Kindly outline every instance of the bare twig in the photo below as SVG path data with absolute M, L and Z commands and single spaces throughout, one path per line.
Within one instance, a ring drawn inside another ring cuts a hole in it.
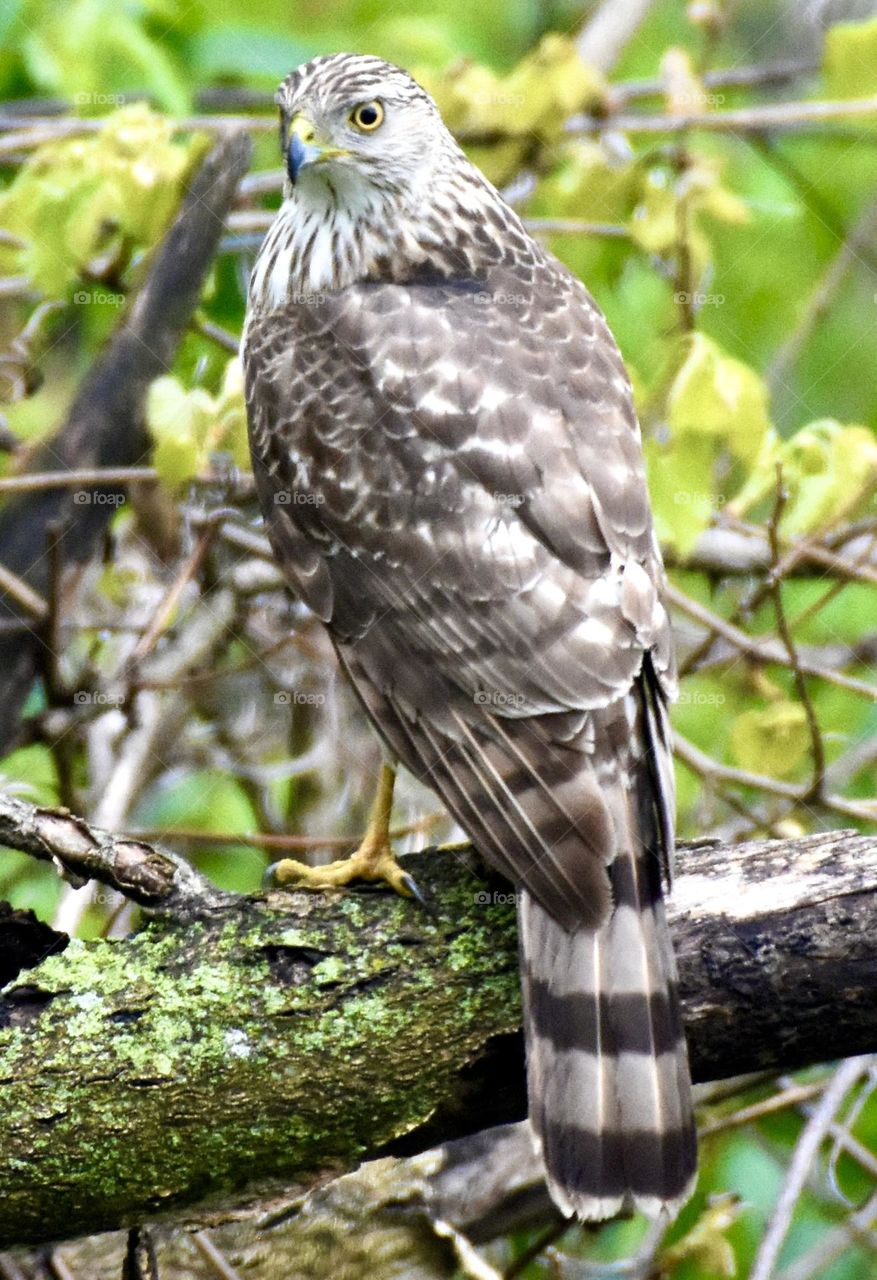
M 835 120 L 867 118 L 877 114 L 877 96 L 843 100 L 804 101 L 755 106 L 732 111 L 694 112 L 684 114 L 618 115 L 611 117 L 612 129 L 634 134 L 677 133 L 698 129 L 715 132 L 763 132 L 771 130 L 799 130 Z M 572 133 L 595 133 L 607 128 L 607 119 L 577 117 L 568 121 L 567 130 Z
M 839 1109 L 861 1075 L 868 1069 L 869 1058 L 851 1058 L 839 1067 L 798 1140 L 779 1196 L 758 1251 L 749 1280 L 769 1280 L 774 1274 L 780 1250 L 790 1225 L 795 1206 L 805 1186 L 821 1146 Z
M 35 620 L 41 622 L 48 616 L 49 608 L 47 601 L 39 593 L 35 591 L 21 578 L 0 562 L 0 592 L 6 593 L 28 614 Z
M 720 68 L 706 71 L 702 77 L 706 89 L 735 88 L 758 88 L 784 83 L 816 73 L 820 68 L 820 62 L 810 59 L 790 59 L 773 63 L 745 66 Z M 665 82 L 659 78 L 634 81 L 624 81 L 610 86 L 608 94 L 611 106 L 622 105 L 641 98 L 664 96 Z
M 700 1137 L 704 1137 L 733 1128 L 741 1127 L 754 1122 L 766 1116 L 821 1096 L 826 1086 L 824 1080 L 800 1085 L 793 1083 L 767 1098 L 738 1110 L 712 1122 L 699 1126 L 698 1131 Z
M 768 525 L 768 534 L 773 556 L 774 566 L 770 576 L 778 633 L 786 649 L 793 675 L 797 695 L 804 709 L 810 738 L 813 772 L 811 784 L 802 802 L 822 802 L 825 782 L 825 754 L 821 731 L 800 661 L 793 636 L 786 617 L 782 594 L 782 581 L 776 569 L 781 559 L 781 550 L 779 536 L 779 524 L 786 502 L 787 495 L 784 487 L 781 464 L 777 464 L 776 498 L 771 518 Z
M 786 385 L 792 369 L 812 333 L 828 314 L 835 298 L 855 263 L 860 260 L 874 241 L 877 230 L 877 201 L 873 201 L 847 236 L 813 292 L 799 321 L 772 361 L 766 373 L 766 380 L 774 396 Z
M 877 1233 L 872 1229 L 877 1215 L 877 1192 L 873 1192 L 862 1207 L 848 1217 L 842 1226 L 827 1231 L 815 1245 L 802 1256 L 798 1258 L 780 1273 L 779 1280 L 819 1280 L 849 1246 L 851 1238 L 873 1251 L 877 1250 Z
M 781 644 L 772 639 L 751 636 L 670 584 L 667 591 L 669 601 L 687 615 L 709 628 L 711 632 L 725 639 L 744 656 L 754 661 L 768 665 L 772 664 L 790 668 L 791 660 Z M 804 674 L 818 676 L 828 682 L 860 694 L 873 700 L 877 700 L 877 687 L 839 672 L 827 670 L 799 658 L 800 669 Z M 696 658 L 690 655 L 682 667 L 682 675 L 697 667 Z M 698 647 L 697 654 L 707 650 L 708 646 L 704 643 Z
M 148 830 L 135 830 L 136 837 L 149 841 L 162 841 L 171 840 L 199 844 L 211 844 L 239 845 L 266 850 L 341 850 L 356 846 L 363 836 L 320 837 L 265 833 L 209 832 L 190 828 L 169 827 L 160 831 Z M 390 829 L 390 838 L 395 841 L 410 835 L 424 832 L 444 819 L 444 813 L 426 814 L 414 822 Z
M 7 476 L 0 478 L 0 494 L 69 488 L 115 488 L 121 485 L 136 482 L 141 483 L 155 482 L 159 478 L 154 467 L 85 467 L 64 471 L 51 471 Z
M 230 1264 L 225 1256 L 211 1239 L 207 1231 L 202 1230 L 193 1233 L 191 1238 L 197 1249 L 209 1263 L 219 1280 L 241 1280 L 240 1273 Z
M 653 6 L 655 0 L 602 0 L 585 24 L 576 41 L 577 50 L 582 60 L 605 73 L 612 69 L 623 51 Z
M 237 355 L 240 347 L 240 335 L 236 335 L 223 328 L 219 325 L 202 316 L 197 315 L 193 318 L 191 327 L 197 332 L 233 355 Z
M 810 788 L 726 765 L 705 754 L 692 743 L 677 733 L 674 739 L 674 749 L 679 759 L 708 783 L 725 783 L 757 789 L 769 794 L 793 800 L 796 805 L 808 803 Z M 822 797 L 819 802 L 822 807 L 846 817 L 861 821 L 871 822 L 877 819 L 877 800 L 865 801 L 849 800 L 839 795 L 829 794 Z
M 186 588 L 196 577 L 217 534 L 218 526 L 214 519 L 202 532 L 195 546 L 181 566 L 148 628 L 136 645 L 131 658 L 132 667 L 142 662 L 152 650 L 170 624 L 175 614 L 181 597 Z

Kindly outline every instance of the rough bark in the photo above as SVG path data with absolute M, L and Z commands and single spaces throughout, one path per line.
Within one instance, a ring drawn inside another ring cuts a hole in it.
M 514 911 L 507 887 L 483 880 L 467 859 L 428 852 L 410 859 L 410 868 L 429 895 L 430 910 L 375 890 L 342 895 L 274 894 L 265 899 L 230 899 L 183 923 L 167 915 L 123 942 L 77 942 L 20 975 L 0 996 L 0 1246 L 107 1229 L 200 1205 L 216 1210 L 281 1185 L 305 1190 L 370 1156 L 422 1151 L 441 1140 L 521 1117 L 523 1092 Z M 694 1075 L 701 1080 L 771 1067 L 786 1068 L 872 1049 L 877 1045 L 877 963 L 873 950 L 877 839 L 838 831 L 801 840 L 684 848 L 672 912 Z

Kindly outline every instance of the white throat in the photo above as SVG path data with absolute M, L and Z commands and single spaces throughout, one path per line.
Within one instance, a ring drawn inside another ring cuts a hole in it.
M 338 290 L 364 277 L 373 261 L 402 250 L 423 257 L 423 250 L 405 229 L 406 217 L 399 218 L 398 194 L 383 191 L 355 174 L 339 174 L 336 169 L 330 182 L 320 173 L 307 175 L 286 197 L 260 249 L 250 282 L 250 305 L 262 309 L 275 309 L 297 300 L 314 301 L 313 295 Z

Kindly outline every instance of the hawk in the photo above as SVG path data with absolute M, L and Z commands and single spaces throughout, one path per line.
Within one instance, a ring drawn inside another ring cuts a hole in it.
M 388 755 L 431 785 L 488 862 L 517 886 L 530 1117 L 553 1197 L 565 1213 L 596 1220 L 633 1205 L 653 1216 L 674 1213 L 690 1194 L 696 1166 L 689 1074 L 661 888 L 672 870 L 674 794 L 666 704 L 675 683 L 671 638 L 630 383 L 611 332 L 585 287 L 528 234 L 520 219 L 455 143 L 430 96 L 406 72 L 375 57 L 341 54 L 315 58 L 292 73 L 279 89 L 285 197 L 253 267 L 242 351 L 253 463 L 262 509 L 276 555 L 292 587 L 323 622 Z M 355 874 L 385 878 L 403 892 L 411 885 L 388 851 L 393 772 L 387 763 L 366 840 L 352 861 L 317 870 L 282 862 L 278 876 L 338 884 Z

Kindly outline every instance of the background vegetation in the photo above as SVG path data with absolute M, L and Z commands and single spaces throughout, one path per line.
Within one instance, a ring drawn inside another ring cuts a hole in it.
M 877 608 L 877 18 L 848 6 L 721 0 L 604 6 L 622 26 L 631 7 L 642 11 L 619 50 L 583 63 L 592 5 L 531 0 L 412 0 L 396 8 L 372 1 L 212 0 L 7 0 L 0 21 L 0 378 L 4 489 L 33 487 L 34 460 L 61 428 L 76 388 L 118 320 L 212 135 L 241 122 L 255 138 L 255 163 L 226 226 L 204 298 L 172 365 L 148 392 L 149 449 L 121 492 L 74 473 L 75 502 L 114 505 L 101 554 L 74 568 L 56 564 L 45 604 L 54 621 L 39 678 L 30 686 L 17 737 L 2 744 L 5 784 L 111 827 L 160 835 L 226 888 L 253 891 L 279 848 L 345 848 L 362 827 L 378 752 L 317 625 L 284 595 L 256 531 L 236 349 L 248 269 L 280 194 L 272 90 L 294 65 L 318 52 L 353 48 L 404 63 L 429 87 L 472 156 L 595 295 L 617 335 L 637 390 L 658 527 L 669 565 L 683 685 L 677 708 L 680 835 L 728 839 L 866 825 L 877 816 Z M 801 1136 L 833 1070 L 766 1082 L 703 1106 L 703 1168 L 698 1193 L 663 1246 L 636 1220 L 567 1234 L 558 1247 L 580 1270 L 540 1252 L 518 1275 L 608 1275 L 602 1264 L 641 1252 L 634 1274 L 859 1279 L 876 1274 L 877 1107 L 870 1102 L 872 1064 L 866 1062 L 838 1101 L 831 1143 L 807 1166 L 777 1266 L 763 1244 L 782 1189 L 800 1173 Z M 83 937 L 130 928 L 129 908 L 109 894 L 62 885 L 50 869 L 13 852 L 0 854 L 0 895 Z M 413 846 L 449 830 L 429 793 L 409 779 L 399 796 L 399 831 Z M 493 1248 L 493 1262 L 508 1267 L 531 1241 L 515 1238 Z M 6 596 L 23 607 L 22 582 L 9 580 Z

